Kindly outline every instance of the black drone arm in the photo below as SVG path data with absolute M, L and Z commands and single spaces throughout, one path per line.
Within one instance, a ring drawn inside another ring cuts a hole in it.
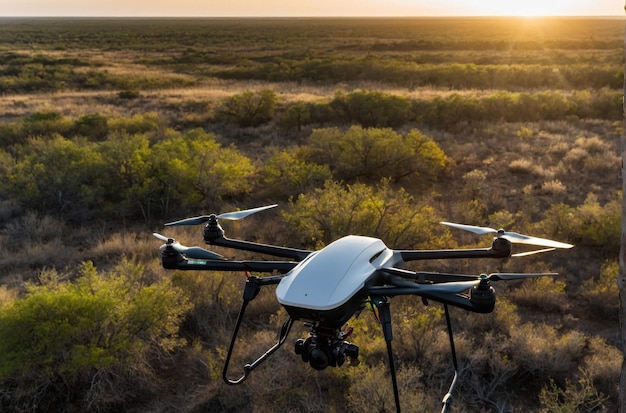
M 245 271 L 263 273 L 272 273 L 276 272 L 282 274 L 286 273 L 296 266 L 298 262 L 286 261 L 262 261 L 246 260 L 242 261 L 220 260 L 204 260 L 190 259 L 172 249 L 170 251 L 166 248 L 162 253 L 162 263 L 164 268 L 178 270 L 193 270 L 216 271 Z
M 297 261 L 301 261 L 309 255 L 313 251 L 264 244 L 240 240 L 230 239 L 222 236 L 214 238 L 205 236 L 205 240 L 207 244 L 229 248 L 260 253 L 278 257 L 289 258 Z
M 482 290 L 478 287 L 476 288 L 484 294 L 477 294 L 476 296 L 460 294 L 452 294 L 443 292 L 427 291 L 416 285 L 415 287 L 379 286 L 373 286 L 368 289 L 369 294 L 375 296 L 383 296 L 390 297 L 404 295 L 417 295 L 427 299 L 457 307 L 470 311 L 478 313 L 488 313 L 493 311 L 495 303 L 495 295 L 492 289 L 489 288 Z
M 434 250 L 399 250 L 397 251 L 405 262 L 411 261 L 422 260 L 447 259 L 484 258 L 506 258 L 511 256 L 511 244 L 508 240 L 501 238 L 495 238 L 491 248 L 469 249 L 456 249 Z

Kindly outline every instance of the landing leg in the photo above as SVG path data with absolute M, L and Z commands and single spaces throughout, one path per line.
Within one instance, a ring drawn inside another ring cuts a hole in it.
M 454 371 L 454 375 L 453 380 L 446 395 L 444 397 L 442 401 L 442 413 L 446 413 L 452 402 L 452 394 L 456 385 L 457 380 L 458 376 L 458 365 L 457 361 L 452 329 L 451 324 L 448 307 L 444 302 L 444 306 L 447 328 L 450 342 L 452 359 L 453 363 Z
M 393 339 L 391 319 L 391 315 L 388 300 L 384 297 L 371 298 L 374 305 L 375 305 L 378 311 L 378 319 L 382 326 L 384 338 L 386 342 L 389 364 L 390 374 L 391 374 L 394 397 L 396 408 L 396 412 L 399 413 L 401 412 L 399 396 L 394 360 L 391 343 Z

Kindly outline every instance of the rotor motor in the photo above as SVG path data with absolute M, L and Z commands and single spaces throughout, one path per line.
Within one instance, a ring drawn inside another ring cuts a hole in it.
M 491 285 L 487 276 L 483 274 L 481 276 L 479 284 L 470 289 L 470 300 L 475 306 L 477 312 L 484 313 L 489 313 L 493 311 L 495 304 L 495 299 L 496 297 L 494 288 Z

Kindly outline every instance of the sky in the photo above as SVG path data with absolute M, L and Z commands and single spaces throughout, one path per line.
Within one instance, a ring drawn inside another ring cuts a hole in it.
M 358 16 L 520 16 L 552 15 L 565 16 L 624 16 L 624 1 L 608 0 L 414 0 L 224 0 L 0 0 L 0 16 L 97 16 L 196 17 L 252 17 L 319 16 L 323 17 Z

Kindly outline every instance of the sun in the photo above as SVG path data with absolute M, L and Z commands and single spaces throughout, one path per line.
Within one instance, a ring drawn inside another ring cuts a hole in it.
M 573 5 L 577 0 L 534 0 L 514 1 L 510 2 L 499 0 L 484 0 L 475 2 L 477 7 L 486 15 L 513 16 L 528 17 L 551 16 L 562 16 L 571 14 Z

